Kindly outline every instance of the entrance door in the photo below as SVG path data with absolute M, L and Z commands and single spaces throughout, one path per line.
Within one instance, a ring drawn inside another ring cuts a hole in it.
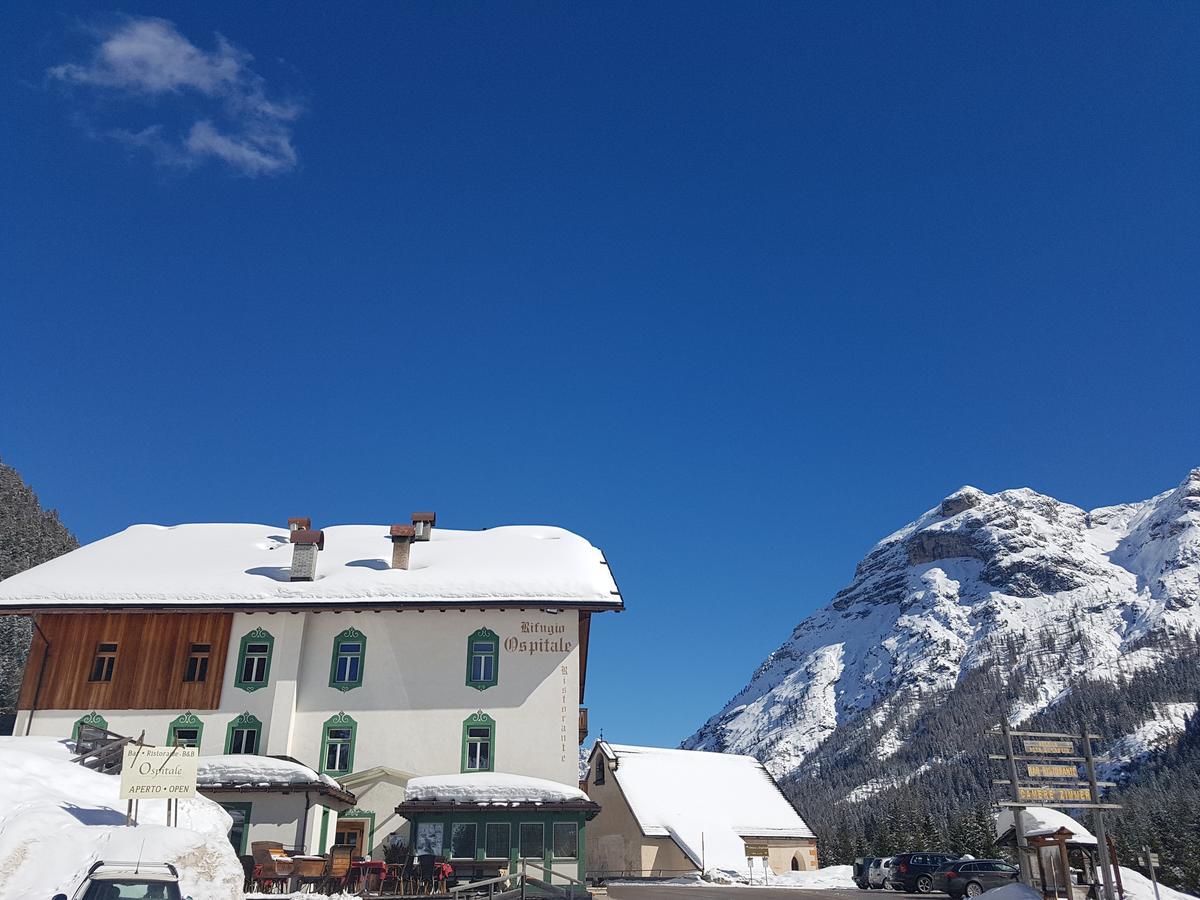
M 338 819 L 335 831 L 335 845 L 350 845 L 354 847 L 353 856 L 358 857 L 365 856 L 366 820 L 344 819 Z

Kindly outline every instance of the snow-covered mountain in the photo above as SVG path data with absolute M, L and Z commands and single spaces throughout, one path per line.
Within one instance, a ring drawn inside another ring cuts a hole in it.
M 855 753 L 875 756 L 879 784 L 849 782 L 840 797 L 856 800 L 914 777 L 941 759 L 889 769 L 886 762 L 909 745 L 916 711 L 961 694 L 972 673 L 999 672 L 1010 693 L 1005 702 L 1014 725 L 1048 708 L 1078 681 L 1128 679 L 1158 668 L 1200 637 L 1200 468 L 1176 488 L 1145 501 L 1087 511 L 1025 488 L 991 494 L 966 486 L 875 546 L 857 567 L 853 581 L 824 608 L 799 624 L 786 642 L 766 659 L 745 688 L 683 744 L 688 748 L 755 754 L 779 777 L 792 780 L 807 774 L 821 747 L 851 746 L 846 740 L 829 742 L 833 734 L 857 733 Z M 1158 715 L 1151 703 L 1145 722 Z

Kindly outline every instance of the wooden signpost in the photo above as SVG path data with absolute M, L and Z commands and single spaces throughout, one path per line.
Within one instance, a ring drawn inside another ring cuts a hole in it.
M 1009 778 L 992 780 L 994 784 L 1008 786 L 1011 799 L 1000 801 L 999 805 L 1013 809 L 1014 833 L 1018 849 L 1021 879 L 1027 886 L 1033 883 L 1028 859 L 1030 852 L 1021 815 L 1027 806 L 1094 810 L 1098 857 L 1106 898 L 1116 900 L 1114 881 L 1103 817 L 1104 810 L 1121 808 L 1117 805 L 1102 802 L 1101 789 L 1110 786 L 1111 782 L 1097 782 L 1092 743 L 1101 738 L 1084 729 L 1078 734 L 1012 731 L 1005 719 L 996 733 L 1002 737 L 1004 753 L 989 755 L 992 760 L 1005 761 Z

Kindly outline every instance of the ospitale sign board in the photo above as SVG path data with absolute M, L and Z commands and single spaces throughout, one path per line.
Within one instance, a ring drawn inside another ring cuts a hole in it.
M 194 748 L 127 745 L 124 750 L 119 799 L 168 798 L 194 797 L 196 792 L 198 749 Z

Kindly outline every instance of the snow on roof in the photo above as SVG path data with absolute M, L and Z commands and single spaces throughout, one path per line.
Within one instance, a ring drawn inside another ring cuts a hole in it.
M 325 549 L 318 554 L 316 580 L 309 582 L 290 582 L 291 550 L 287 528 L 253 524 L 186 524 L 174 526 L 136 525 L 0 582 L 0 608 L 45 605 L 179 605 L 233 602 L 289 603 L 379 601 L 467 601 L 542 600 L 621 607 L 621 599 L 601 551 L 577 534 L 552 526 L 506 526 L 478 531 L 432 529 L 431 541 L 413 543 L 409 570 L 390 569 L 391 548 L 387 525 L 343 525 L 324 528 Z
M 441 802 L 504 805 L 512 803 L 550 803 L 589 802 L 587 795 L 577 787 L 538 778 L 504 773 L 467 773 L 416 777 L 409 780 L 406 786 L 406 802 Z
M 197 775 L 197 786 L 210 788 L 225 787 L 273 787 L 287 785 L 321 784 L 340 790 L 344 790 L 339 783 L 327 774 L 321 774 L 298 762 L 272 757 L 247 754 L 231 754 L 199 757 Z
M 601 742 L 598 746 L 614 764 L 611 770 L 644 834 L 655 836 L 670 836 L 703 869 L 719 868 L 739 871 L 746 868 L 744 837 L 815 837 L 760 762 L 751 756 L 631 746 Z
M 1097 840 L 1082 824 L 1065 813 L 1058 810 L 1045 807 L 1024 807 L 1022 814 L 1022 823 L 1026 837 L 1049 835 L 1063 828 L 1072 832 L 1071 843 L 1096 844 Z M 997 838 L 1001 838 L 1013 828 L 1014 824 L 1012 808 L 1004 808 L 995 816 L 995 829 Z

